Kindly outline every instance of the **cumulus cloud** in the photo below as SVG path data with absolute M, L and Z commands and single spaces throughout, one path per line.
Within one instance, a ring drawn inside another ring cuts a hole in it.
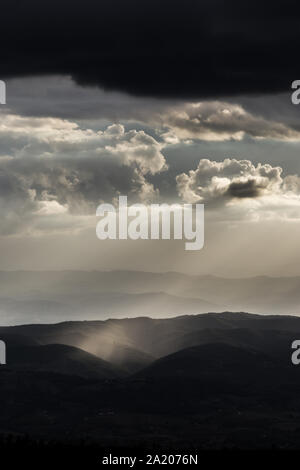
M 295 222 L 300 220 L 300 177 L 296 175 L 283 176 L 283 171 L 281 167 L 274 167 L 268 164 L 260 164 L 254 165 L 250 160 L 239 160 L 226 158 L 221 162 L 201 159 L 196 170 L 191 170 L 187 173 L 181 173 L 176 178 L 178 194 L 183 201 L 189 203 L 204 203 L 206 208 L 206 221 L 240 224 L 251 222 L 257 222 L 264 223 L 268 221 Z
M 300 220 L 300 177 L 296 175 L 288 175 L 284 177 L 282 168 L 260 163 L 254 165 L 250 160 L 237 160 L 228 158 L 221 162 L 212 161 L 207 159 L 201 159 L 197 168 L 186 173 L 179 174 L 176 178 L 178 194 L 183 201 L 189 203 L 205 203 L 209 215 L 209 209 L 219 209 L 213 212 L 215 220 L 233 220 L 237 222 L 250 221 L 283 220 Z
M 0 125 L 0 136 L 1 140 L 0 157 L 9 155 L 16 157 L 37 155 L 41 157 L 49 155 L 59 158 L 63 155 L 72 155 L 72 158 L 81 157 L 92 154 L 99 157 L 109 155 L 117 162 L 126 166 L 135 165 L 140 169 L 143 174 L 160 172 L 166 168 L 165 159 L 161 152 L 162 147 L 154 138 L 142 131 L 131 130 L 126 133 L 123 124 L 113 124 L 103 131 L 96 131 L 89 129 L 81 129 L 78 124 L 67 120 L 52 118 L 34 118 L 11 115 L 1 116 Z
M 250 160 L 239 160 L 226 158 L 223 162 L 218 162 L 205 159 L 200 160 L 199 164 L 196 170 L 190 170 L 188 174 L 182 173 L 176 177 L 178 193 L 182 199 L 188 202 L 194 202 L 201 201 L 208 202 L 221 200 L 226 201 L 233 199 L 256 198 L 260 196 L 271 195 L 282 190 L 283 185 L 282 172 L 282 168 L 260 163 L 255 166 Z
M 122 125 L 114 124 L 104 130 L 96 131 L 81 128 L 76 124 L 66 120 L 51 118 L 32 118 L 9 115 L 2 118 L 0 122 L 0 177 L 1 181 L 0 204 L 2 219 L 2 233 L 13 233 L 24 227 L 29 227 L 33 221 L 45 217 L 61 216 L 66 213 L 78 216 L 93 214 L 100 201 L 112 201 L 117 194 L 127 194 L 131 200 L 146 201 L 155 199 L 158 195 L 158 190 L 148 181 L 147 177 L 166 170 L 167 166 L 161 150 L 163 146 L 143 131 L 130 130 L 126 131 Z

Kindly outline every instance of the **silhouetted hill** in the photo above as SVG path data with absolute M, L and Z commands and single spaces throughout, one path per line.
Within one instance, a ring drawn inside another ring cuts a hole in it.
M 259 351 L 273 357 L 289 360 L 291 344 L 297 335 L 295 332 L 272 329 L 269 330 L 264 328 L 260 329 L 258 324 L 257 326 L 251 325 L 251 328 L 211 328 L 198 330 L 184 334 L 166 341 L 164 346 L 166 351 L 170 353 L 193 346 L 217 343 L 221 343 L 254 351 Z
M 40 346 L 18 346 L 9 347 L 7 355 L 7 369 L 37 372 L 53 372 L 68 375 L 74 375 L 88 378 L 111 379 L 122 376 L 123 372 L 121 370 L 105 361 L 77 348 L 70 346 L 55 344 Z
M 3 404 L 0 419 L 0 434 L 11 433 L 56 439 L 96 439 L 103 447 L 120 446 L 174 446 L 178 449 L 191 447 L 208 449 L 229 448 L 271 448 L 275 446 L 287 448 L 299 448 L 300 394 L 300 368 L 291 364 L 291 341 L 300 338 L 300 318 L 285 316 L 266 316 L 226 312 L 162 319 L 155 319 L 143 317 L 100 321 L 69 322 L 47 325 L 28 325 L 0 328 L 0 338 L 4 338 L 7 344 L 7 366 L 0 366 L 0 399 Z
M 248 350 L 221 343 L 212 343 L 181 350 L 175 353 L 162 358 L 156 361 L 144 370 L 137 374 L 137 377 L 143 378 L 160 379 L 177 379 L 184 380 L 189 378 L 196 379 L 200 379 L 207 384 L 210 380 L 214 381 L 222 381 L 230 379 L 231 383 L 237 383 L 239 384 L 247 378 L 247 382 L 252 378 L 263 372 L 269 373 L 275 370 L 278 364 L 268 356 L 254 350 Z
M 23 338 L 23 341 L 37 343 L 41 345 L 50 344 L 63 344 L 79 348 L 107 361 L 133 372 L 148 365 L 152 360 L 191 346 L 218 342 L 271 354 L 284 354 L 288 357 L 292 340 L 300 336 L 300 318 L 288 316 L 265 316 L 243 313 L 237 313 L 225 312 L 186 316 L 164 319 L 153 319 L 145 317 L 122 319 L 115 319 L 104 321 L 65 322 L 57 324 L 45 325 L 29 325 L 10 327 L 0 327 L 0 337 L 7 338 L 8 349 L 11 343 L 9 337 Z

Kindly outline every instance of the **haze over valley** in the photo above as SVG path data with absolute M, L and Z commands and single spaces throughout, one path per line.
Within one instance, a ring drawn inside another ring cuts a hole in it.
M 244 311 L 263 314 L 287 314 L 298 315 L 300 311 L 300 277 L 276 277 L 260 276 L 249 278 L 224 278 L 207 275 L 189 275 L 175 272 L 155 273 L 136 271 L 113 271 L 107 272 L 89 271 L 1 271 L 0 276 L 0 313 L 2 325 L 33 323 L 52 323 L 68 320 L 84 320 L 146 316 L 159 318 L 198 313 L 230 311 Z

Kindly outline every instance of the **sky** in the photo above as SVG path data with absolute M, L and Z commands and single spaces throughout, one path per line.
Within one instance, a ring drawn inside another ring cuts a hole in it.
M 32 0 L 17 7 L 24 10 L 14 19 L 14 2 L 5 5 L 6 22 L 1 33 L 3 48 L 0 76 L 7 83 L 7 104 L 0 106 L 0 270 L 133 269 L 148 271 L 177 271 L 233 277 L 243 277 L 260 275 L 283 276 L 300 275 L 300 159 L 300 107 L 291 103 L 291 83 L 300 77 L 296 58 L 299 29 L 297 14 L 300 7 L 296 2 L 266 2 L 176 1 L 170 2 L 117 0 L 97 2 L 44 2 L 43 6 Z M 205 245 L 200 252 L 185 252 L 183 241 L 101 241 L 96 238 L 96 208 L 101 202 L 114 203 L 119 195 L 127 195 L 130 203 L 203 203 L 205 207 Z

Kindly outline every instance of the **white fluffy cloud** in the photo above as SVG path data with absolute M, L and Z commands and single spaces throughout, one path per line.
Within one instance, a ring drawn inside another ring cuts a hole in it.
M 228 158 L 221 162 L 201 159 L 196 170 L 191 170 L 187 173 L 182 173 L 176 177 L 178 195 L 184 202 L 193 203 L 199 202 L 206 204 L 208 208 L 223 207 L 226 211 L 221 213 L 221 217 L 234 218 L 242 220 L 245 218 L 257 221 L 260 217 L 271 219 L 281 218 L 290 219 L 300 219 L 300 178 L 296 175 L 288 175 L 284 177 L 282 168 L 260 163 L 254 165 L 250 160 L 237 160 Z
M 190 170 L 188 174 L 184 173 L 177 176 L 176 180 L 179 194 L 185 201 L 190 202 L 203 201 L 207 202 L 220 199 L 230 199 L 253 198 L 269 194 L 272 195 L 281 189 L 283 181 L 281 176 L 282 172 L 282 168 L 260 163 L 256 166 L 250 160 L 239 160 L 226 158 L 223 162 L 212 161 L 207 159 L 201 159 L 196 170 Z
M 134 164 L 140 169 L 143 174 L 160 172 L 166 168 L 165 159 L 161 152 L 162 147 L 154 138 L 142 131 L 130 130 L 126 132 L 122 124 L 113 124 L 103 131 L 96 132 L 90 129 L 81 129 L 75 122 L 54 118 L 33 118 L 10 115 L 0 117 L 0 135 L 1 141 L 0 156 L 24 157 L 36 155 L 40 157 L 51 155 L 57 158 L 69 155 L 73 158 L 84 157 L 92 154 L 99 157 L 110 155 L 112 159 L 122 165 L 130 166 Z

